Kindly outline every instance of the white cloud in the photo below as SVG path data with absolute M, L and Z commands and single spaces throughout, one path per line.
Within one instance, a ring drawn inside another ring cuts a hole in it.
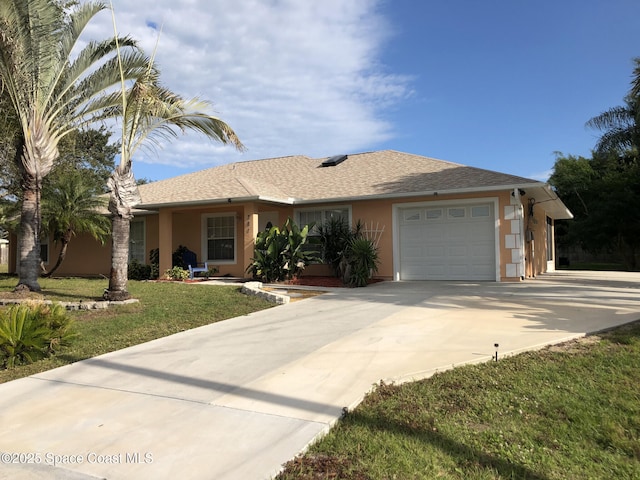
M 545 171 L 533 173 L 527 176 L 527 178 L 538 180 L 542 182 L 547 182 L 552 174 L 553 174 L 553 169 L 550 169 Z
M 198 96 L 213 101 L 217 115 L 233 127 L 249 150 L 241 154 L 192 134 L 178 139 L 154 155 L 142 154 L 135 161 L 193 167 L 202 167 L 247 158 L 260 158 L 296 154 L 320 156 L 351 152 L 372 147 L 394 136 L 393 126 L 381 119 L 384 108 L 409 96 L 408 78 L 387 73 L 379 61 L 380 51 L 391 30 L 377 11 L 379 0 L 325 0 L 321 2 L 292 0 L 136 0 L 113 0 L 119 33 L 133 35 L 150 54 L 153 50 L 158 36 L 157 26 L 162 26 L 156 58 L 162 72 L 163 82 L 171 89 L 187 97 Z M 96 38 L 104 38 L 112 33 L 110 14 L 104 13 L 91 28 L 89 34 Z

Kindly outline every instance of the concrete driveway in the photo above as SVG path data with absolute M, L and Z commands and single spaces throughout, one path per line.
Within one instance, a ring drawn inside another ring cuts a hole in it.
M 338 289 L 328 294 L 192 330 L 23 379 L 0 385 L 0 453 L 0 479 L 128 479 L 141 478 L 172 479 L 266 479 L 277 473 L 282 464 L 296 455 L 337 420 L 345 407 L 354 407 L 375 382 L 420 379 L 457 364 L 490 360 L 498 342 L 500 356 L 559 342 L 591 332 L 640 319 L 640 274 L 567 272 L 547 275 L 518 284 L 451 282 L 402 282 L 377 284 L 364 289 Z

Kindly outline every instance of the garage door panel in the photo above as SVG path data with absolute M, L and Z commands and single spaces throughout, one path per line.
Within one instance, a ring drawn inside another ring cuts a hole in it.
M 445 246 L 441 245 L 435 246 L 426 245 L 426 257 L 429 259 L 434 259 L 438 260 L 442 258 L 446 255 L 446 250 Z
M 442 230 L 441 226 L 434 228 L 426 228 L 423 225 L 423 231 L 420 237 L 426 242 L 443 242 L 446 237 L 446 231 Z
M 466 246 L 451 246 L 447 249 L 447 253 L 450 262 L 457 263 L 463 262 L 466 263 L 468 255 L 467 254 L 467 250 Z
M 444 208 L 424 208 L 418 216 L 416 207 L 411 209 L 411 216 L 401 209 L 400 244 L 400 278 L 407 280 L 496 280 L 495 245 L 495 226 L 493 204 L 481 204 L 479 205 L 460 205 Z M 411 219 L 411 224 L 404 224 L 407 218 Z M 439 217 L 433 212 L 443 212 Z

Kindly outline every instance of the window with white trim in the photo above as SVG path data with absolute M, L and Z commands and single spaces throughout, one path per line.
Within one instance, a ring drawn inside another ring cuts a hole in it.
M 207 216 L 205 226 L 206 256 L 208 261 L 220 263 L 233 263 L 236 259 L 236 221 L 235 214 L 231 215 L 221 215 Z
M 145 223 L 144 218 L 140 220 L 135 220 L 130 222 L 129 249 L 129 262 L 135 260 L 141 263 L 145 264 Z
M 298 226 L 302 227 L 309 224 L 314 223 L 314 227 L 310 233 L 312 235 L 317 235 L 317 227 L 324 225 L 328 220 L 342 218 L 350 225 L 350 209 L 347 207 L 338 207 L 336 208 L 325 208 L 298 210 L 296 217 Z

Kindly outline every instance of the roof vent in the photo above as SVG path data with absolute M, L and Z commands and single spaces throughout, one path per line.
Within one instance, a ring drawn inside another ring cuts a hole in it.
M 330 157 L 329 158 L 322 162 L 321 167 L 330 167 L 335 166 L 341 163 L 347 159 L 347 155 L 338 155 Z

